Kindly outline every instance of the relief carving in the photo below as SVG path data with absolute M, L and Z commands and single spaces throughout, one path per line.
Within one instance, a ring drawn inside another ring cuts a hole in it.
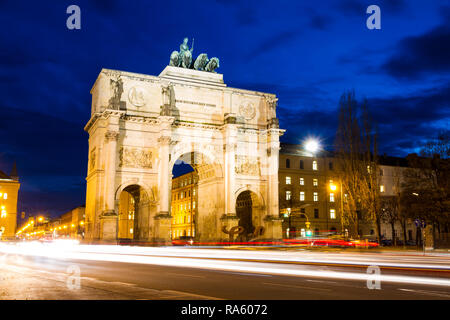
M 146 98 L 145 91 L 143 88 L 139 87 L 132 87 L 129 91 L 128 98 L 131 104 L 138 107 L 144 106 L 146 102 Z
M 235 170 L 236 174 L 251 175 L 260 175 L 260 161 L 259 157 L 254 157 L 242 155 L 236 155 L 235 158 Z
M 95 167 L 96 160 L 96 156 L 95 147 L 91 150 L 90 155 L 90 170 L 93 170 Z
M 119 166 L 122 167 L 138 168 L 151 169 L 152 167 L 152 151 L 149 149 L 138 148 L 126 147 L 121 147 L 119 152 L 120 160 Z
M 120 102 L 123 91 L 123 82 L 120 76 L 119 76 L 115 79 L 110 79 L 110 89 L 112 94 L 110 99 L 109 100 L 109 107 L 110 109 L 119 110 L 120 108 Z
M 247 102 L 243 104 L 239 107 L 239 109 L 240 115 L 246 119 L 246 120 L 250 120 L 254 118 L 256 114 L 256 110 L 252 102 Z

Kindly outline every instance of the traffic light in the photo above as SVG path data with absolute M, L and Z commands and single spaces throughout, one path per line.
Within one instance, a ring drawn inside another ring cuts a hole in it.
M 305 222 L 306 227 L 307 229 L 305 234 L 307 237 L 311 237 L 312 235 L 312 231 L 310 229 L 310 224 L 312 223 L 308 222 Z

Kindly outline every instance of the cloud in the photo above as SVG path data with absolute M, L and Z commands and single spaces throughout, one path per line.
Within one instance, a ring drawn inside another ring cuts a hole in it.
M 388 59 L 382 66 L 382 70 L 391 76 L 400 79 L 407 79 L 411 80 L 420 78 L 431 73 L 438 74 L 448 73 L 450 70 L 450 19 L 445 23 L 435 28 L 430 31 L 418 36 L 407 37 L 399 42 L 397 46 L 397 52 Z
M 246 56 L 250 59 L 261 55 L 269 52 L 273 50 L 289 43 L 299 36 L 300 32 L 296 30 L 286 30 L 281 32 L 280 32 L 269 37 L 264 40 Z
M 450 82 L 438 88 L 428 89 L 409 96 L 395 96 L 383 98 L 369 98 L 369 105 L 372 116 L 379 127 L 380 146 L 380 150 L 395 155 L 403 156 L 420 148 L 426 140 L 431 139 L 439 127 L 449 123 L 450 117 Z

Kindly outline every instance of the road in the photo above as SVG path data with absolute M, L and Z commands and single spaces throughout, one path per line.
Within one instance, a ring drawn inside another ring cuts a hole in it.
M 175 300 L 220 299 L 284 300 L 305 299 L 450 299 L 450 255 L 423 256 L 411 253 L 392 253 L 325 252 L 302 250 L 259 250 L 161 247 L 157 248 L 76 245 L 0 244 L 0 299 L 148 299 L 152 300 L 169 299 Z M 379 275 L 367 272 L 370 265 L 372 273 L 381 270 Z

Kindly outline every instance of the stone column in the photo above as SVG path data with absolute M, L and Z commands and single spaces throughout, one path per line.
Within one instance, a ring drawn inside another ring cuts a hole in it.
M 171 196 L 169 188 L 171 184 L 171 172 L 169 172 L 171 132 L 171 126 L 174 120 L 174 117 L 166 116 L 160 116 L 159 118 L 161 127 L 160 128 L 160 135 L 158 142 L 160 146 L 159 151 L 159 156 L 160 160 L 159 165 L 159 211 L 155 218 L 155 241 L 164 244 L 168 243 L 170 240 L 170 235 L 171 217 L 169 207 L 169 197 Z
M 266 231 L 265 237 L 272 239 L 282 239 L 282 220 L 279 216 L 279 199 L 278 180 L 279 158 L 279 151 L 280 147 L 279 140 L 280 130 L 276 129 L 269 129 L 268 132 L 267 158 L 268 164 L 267 173 L 268 177 L 267 206 L 267 214 L 264 221 Z
M 117 240 L 118 222 L 118 217 L 115 211 L 115 189 L 116 183 L 115 179 L 116 173 L 117 143 L 119 135 L 119 132 L 115 130 L 108 130 L 105 134 L 105 143 L 107 155 L 105 158 L 105 177 L 104 200 L 104 208 L 100 217 L 100 233 L 99 238 L 105 240 Z
M 221 219 L 222 228 L 229 230 L 233 227 L 238 225 L 239 220 L 236 214 L 236 201 L 235 197 L 236 185 L 236 177 L 235 166 L 237 143 L 237 136 L 236 117 L 232 114 L 225 115 L 224 136 L 224 188 L 225 212 Z M 223 239 L 228 239 L 228 235 L 224 233 L 220 229 L 220 234 Z

